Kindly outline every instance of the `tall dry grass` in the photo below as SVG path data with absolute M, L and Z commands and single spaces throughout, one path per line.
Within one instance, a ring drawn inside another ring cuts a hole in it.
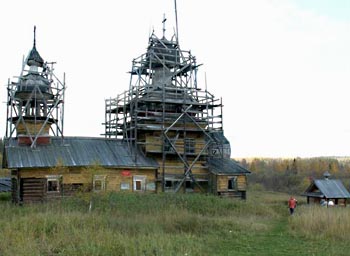
M 289 219 L 289 225 L 291 232 L 301 234 L 308 238 L 322 239 L 342 241 L 350 242 L 350 207 L 335 207 L 329 208 L 318 206 L 311 206 L 305 205 L 298 208 L 297 213 Z
M 89 212 L 89 203 L 79 198 L 72 198 L 49 203 L 18 206 L 14 205 L 7 201 L 0 201 L 0 206 L 2 211 L 0 239 L 0 255 L 212 255 L 212 251 L 208 250 L 208 242 L 214 246 L 223 238 L 229 236 L 240 237 L 242 233 L 252 234 L 265 232 L 270 228 L 268 222 L 278 215 L 271 207 L 253 200 L 243 201 L 196 194 L 192 195 L 172 194 L 133 194 L 111 193 L 103 195 L 93 195 L 93 209 Z
M 22 206 L 13 205 L 4 197 L 0 197 L 1 216 L 0 221 L 0 255 L 146 255 L 275 255 L 347 255 L 347 241 L 341 241 L 349 230 L 347 213 L 348 209 L 315 209 L 304 206 L 305 200 L 297 198 L 300 203 L 295 216 L 289 217 L 287 203 L 289 195 L 263 191 L 251 191 L 247 201 L 196 194 L 131 194 L 125 193 L 93 194 L 91 198 L 93 207 L 89 212 L 89 202 L 79 197 L 41 204 L 26 204 Z M 343 221 L 341 229 L 339 224 L 333 223 L 325 231 L 324 227 L 334 220 Z M 319 222 L 312 222 L 316 219 L 324 221 L 320 226 Z

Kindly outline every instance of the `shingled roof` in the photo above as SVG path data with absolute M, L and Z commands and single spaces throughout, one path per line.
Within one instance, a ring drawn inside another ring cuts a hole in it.
M 59 164 L 63 166 L 72 167 L 92 166 L 97 164 L 106 167 L 151 168 L 158 168 L 158 164 L 155 160 L 145 157 L 141 153 L 137 152 L 137 159 L 129 150 L 127 144 L 119 140 L 113 139 L 78 137 L 65 137 L 62 141 L 62 137 L 51 137 L 51 143 L 47 145 L 39 145 L 35 148 L 31 148 L 27 146 L 18 145 L 18 139 L 10 139 L 5 142 L 5 158 L 2 165 L 7 168 L 36 168 L 53 167 Z

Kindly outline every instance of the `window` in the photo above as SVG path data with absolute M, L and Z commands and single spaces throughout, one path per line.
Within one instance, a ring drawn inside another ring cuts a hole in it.
M 133 179 L 133 190 L 136 191 L 145 191 L 146 185 L 145 187 L 146 183 L 146 176 L 134 176 Z
M 120 189 L 123 190 L 130 190 L 130 184 L 126 182 L 122 182 L 121 185 Z
M 48 192 L 59 192 L 59 181 L 57 180 L 48 180 Z
M 170 142 L 166 139 L 164 139 L 164 151 L 168 153 L 172 153 L 174 152 L 174 148 L 171 146 Z
M 94 175 L 93 180 L 93 191 L 95 192 L 104 191 L 106 186 L 106 176 L 102 175 Z
M 94 184 L 94 190 L 97 191 L 101 191 L 102 189 L 102 185 L 103 185 L 101 180 L 96 180 Z
M 193 192 L 194 190 L 194 184 L 191 180 L 187 180 L 185 184 L 186 188 L 186 192 Z
M 228 190 L 236 190 L 237 184 L 237 177 L 229 177 L 228 180 Z
M 69 191 L 73 192 L 78 191 L 83 191 L 83 185 L 84 187 L 83 183 L 74 183 L 70 184 L 67 184 L 65 188 L 64 186 L 65 192 Z
M 165 180 L 165 187 L 166 189 L 173 188 L 173 181 L 169 180 Z
M 47 192 L 60 192 L 61 180 L 62 176 L 60 175 L 48 175 L 47 177 L 46 175 L 47 181 Z
M 177 189 L 179 184 L 181 180 L 177 179 L 169 179 L 165 180 L 165 191 L 168 192 L 174 192 L 176 188 Z
M 185 141 L 185 153 L 193 153 L 191 154 L 195 153 L 195 139 L 190 138 L 186 138 Z
M 146 186 L 146 190 L 149 191 L 156 191 L 156 183 L 154 182 L 147 182 Z
M 135 190 L 142 190 L 142 181 L 140 180 L 135 180 Z

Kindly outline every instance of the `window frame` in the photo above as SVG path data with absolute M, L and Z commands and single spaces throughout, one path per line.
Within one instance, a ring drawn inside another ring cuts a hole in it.
M 133 177 L 133 191 L 139 192 L 143 192 L 146 191 L 146 183 L 147 177 L 143 175 L 136 175 L 134 176 Z M 140 189 L 137 189 L 137 182 L 140 182 Z
M 106 190 L 106 175 L 94 175 L 93 177 L 93 181 L 92 188 L 94 192 L 102 192 Z M 96 182 L 101 182 L 101 187 L 100 189 L 96 189 Z
M 228 191 L 236 191 L 237 189 L 237 176 L 229 176 L 227 180 L 227 187 Z
M 62 175 L 47 175 L 46 178 L 46 193 L 60 193 L 62 189 L 61 190 L 62 180 Z M 48 190 L 53 187 L 49 185 L 52 182 L 56 182 L 56 189 L 54 190 Z
M 186 192 L 194 192 L 194 182 L 191 180 L 186 180 L 185 183 L 185 188 Z
M 185 138 L 184 143 L 185 144 L 184 151 L 187 154 L 195 154 L 196 150 L 195 151 L 196 140 L 193 138 Z
M 120 190 L 122 191 L 126 191 L 130 190 L 130 183 L 128 182 L 121 182 L 120 185 Z

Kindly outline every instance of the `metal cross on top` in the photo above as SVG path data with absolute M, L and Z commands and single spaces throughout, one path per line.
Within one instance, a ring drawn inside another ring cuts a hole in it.
M 163 22 L 162 20 L 163 26 L 163 38 L 165 38 L 165 30 L 166 32 L 165 24 L 166 20 L 167 20 L 165 16 L 165 12 L 163 15 Z
M 34 39 L 33 46 L 36 47 L 36 26 L 34 26 Z

